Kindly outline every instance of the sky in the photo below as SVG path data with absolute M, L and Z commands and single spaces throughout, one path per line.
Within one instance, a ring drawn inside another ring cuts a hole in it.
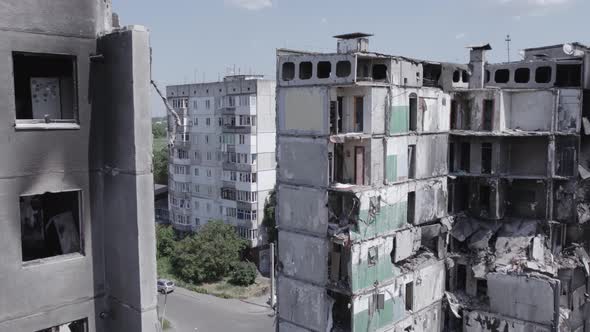
M 490 43 L 493 48 L 489 57 L 490 63 L 507 61 L 508 54 L 505 40 L 508 33 L 511 38 L 511 60 L 519 59 L 519 49 L 577 41 L 590 45 L 590 21 L 586 17 L 590 10 L 590 1 L 586 0 L 344 0 L 113 0 L 114 11 L 119 15 L 121 25 L 142 24 L 149 29 L 153 52 L 152 77 L 163 89 L 166 85 L 216 81 L 231 72 L 261 74 L 272 80 L 275 76 L 276 48 L 286 48 L 335 53 L 336 45 L 334 35 L 352 32 L 372 33 L 369 47 L 371 51 L 431 60 L 466 63 L 468 59 L 467 45 Z M 151 105 L 153 116 L 163 116 L 166 110 L 154 94 Z

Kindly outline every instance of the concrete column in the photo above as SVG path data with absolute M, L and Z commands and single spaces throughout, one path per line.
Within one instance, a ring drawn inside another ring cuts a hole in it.
M 92 164 L 101 168 L 103 195 L 102 214 L 103 223 L 106 305 L 108 314 L 104 320 L 105 331 L 157 331 L 156 263 L 152 161 L 151 115 L 149 106 L 150 78 L 150 54 L 149 35 L 145 27 L 133 26 L 113 32 L 98 39 L 97 51 L 100 56 L 94 65 L 98 75 L 94 82 L 101 93 L 93 96 L 93 116 L 101 126 L 94 131 L 96 147 L 101 160 Z
M 485 57 L 486 51 L 491 50 L 489 43 L 485 45 L 477 46 L 470 47 L 470 61 L 469 66 L 471 70 L 471 74 L 469 82 L 469 89 L 479 89 L 484 87 L 485 83 L 485 65 L 486 61 Z

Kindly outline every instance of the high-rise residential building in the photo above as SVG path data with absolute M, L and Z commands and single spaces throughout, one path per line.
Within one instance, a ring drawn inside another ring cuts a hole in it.
M 420 60 L 368 51 L 369 35 L 356 33 L 339 36 L 336 53 L 319 53 L 281 49 L 277 51 L 277 146 L 278 294 L 278 329 L 282 331 L 581 331 L 590 328 L 586 299 L 590 259 L 587 253 L 590 212 L 590 146 L 585 134 L 590 134 L 590 48 L 574 43 L 524 50 L 524 60 L 490 65 L 485 58 L 489 45 L 470 46 L 470 62 L 464 65 Z
M 173 228 L 183 232 L 194 232 L 211 220 L 222 220 L 234 226 L 241 237 L 248 240 L 252 247 L 258 247 L 266 243 L 266 233 L 262 225 L 264 206 L 266 199 L 274 188 L 276 176 L 275 139 L 275 81 L 264 80 L 262 76 L 236 75 L 226 77 L 220 82 L 167 86 L 167 97 L 172 106 L 179 114 L 182 125 L 176 128 L 176 138 L 170 151 L 169 174 L 169 212 Z M 170 125 L 176 120 L 170 117 Z
M 0 219 L 0 331 L 158 331 L 156 281 L 153 181 L 151 170 L 150 57 L 149 33 L 141 25 L 122 28 L 112 24 L 112 4 L 110 0 L 75 0 L 35 1 L 5 0 L 0 7 L 0 103 L 4 105 L 0 114 Z

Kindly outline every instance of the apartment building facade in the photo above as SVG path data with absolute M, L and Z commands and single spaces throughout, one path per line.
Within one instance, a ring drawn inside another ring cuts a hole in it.
M 0 7 L 0 100 L 4 110 L 0 114 L 0 150 L 4 157 L 0 158 L 0 251 L 0 331 L 157 331 L 153 181 L 151 170 L 151 128 L 149 108 L 150 70 L 149 34 L 143 26 L 120 27 L 112 25 L 112 2 L 103 0 L 57 0 L 48 2 L 7 0 Z
M 583 125 L 590 127 L 586 88 L 590 77 L 588 48 L 576 43 L 526 50 L 523 61 L 491 65 L 484 60 L 490 45 L 471 46 L 470 62 L 464 65 L 410 59 L 369 52 L 367 34 L 338 35 L 338 53 L 326 54 L 286 50 L 277 50 L 278 206 L 279 241 L 278 262 L 278 301 L 279 331 L 582 331 L 588 323 L 586 300 L 581 297 L 587 290 L 589 258 L 585 224 L 589 218 L 588 181 L 590 162 Z
M 222 220 L 234 226 L 241 237 L 248 240 L 252 247 L 258 247 L 266 243 L 266 233 L 262 226 L 264 206 L 267 197 L 274 188 L 276 176 L 275 137 L 275 83 L 260 76 L 226 76 L 222 82 L 167 86 L 167 97 L 180 116 L 182 125 L 176 129 L 174 147 L 170 149 L 169 176 L 169 207 L 171 222 L 175 229 L 182 232 L 195 232 L 210 220 Z

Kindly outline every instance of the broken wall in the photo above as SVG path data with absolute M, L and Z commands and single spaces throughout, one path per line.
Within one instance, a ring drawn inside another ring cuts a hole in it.
M 552 120 L 555 109 L 556 101 L 556 92 L 553 90 L 522 91 L 514 90 L 502 91 L 503 96 L 504 108 L 507 120 L 505 129 L 529 131 L 550 131 L 552 126 Z
M 356 226 L 351 229 L 350 236 L 351 240 L 356 241 L 371 238 L 390 233 L 405 226 L 407 222 L 407 198 L 408 184 L 400 184 L 398 185 L 388 186 L 380 189 L 367 191 L 357 194 L 359 198 L 360 202 L 359 220 Z
M 476 310 L 471 311 L 463 310 L 463 332 L 495 332 L 499 331 L 508 332 L 549 332 L 554 331 L 550 326 L 542 325 L 504 317 L 488 312 Z
M 414 223 L 417 225 L 429 222 L 447 216 L 448 194 L 447 178 L 439 178 L 437 179 L 417 182 L 415 191 L 416 193 L 415 212 Z
M 351 251 L 352 277 L 351 275 L 351 291 L 356 292 L 362 289 L 372 287 L 376 284 L 383 283 L 396 277 L 399 273 L 399 269 L 393 265 L 391 255 L 393 251 L 393 236 L 382 237 L 363 242 L 352 246 Z

